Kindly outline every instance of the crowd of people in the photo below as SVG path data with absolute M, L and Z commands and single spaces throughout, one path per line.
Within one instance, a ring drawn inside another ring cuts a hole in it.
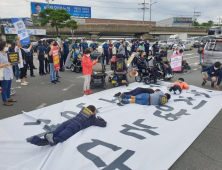
M 81 61 L 81 65 L 83 69 L 83 73 L 85 80 L 83 87 L 83 93 L 87 95 L 93 93 L 90 89 L 90 83 L 92 72 L 92 66 L 98 62 L 98 58 L 92 61 L 90 57 L 91 54 L 99 53 L 98 50 L 98 45 L 94 39 L 89 47 L 86 40 L 84 37 L 78 45 L 76 39 L 70 48 L 68 38 L 61 39 L 59 34 L 57 39 L 49 39 L 42 41 L 38 41 L 37 54 L 37 59 L 39 62 L 39 75 L 43 76 L 48 74 L 52 84 L 60 82 L 59 71 L 63 73 L 67 57 L 71 51 L 75 54 L 71 59 L 74 65 L 77 61 Z M 0 68 L 3 68 L 3 75 L 1 79 L 1 92 L 3 104 L 7 106 L 13 106 L 12 102 L 17 102 L 11 98 L 13 91 L 11 91 L 11 87 L 13 76 L 16 78 L 15 82 L 23 86 L 26 86 L 30 83 L 26 81 L 27 71 L 29 68 L 31 77 L 35 77 L 33 69 L 36 69 L 33 60 L 34 52 L 32 43 L 24 45 L 21 45 L 19 37 L 18 36 L 17 41 L 12 41 L 10 48 L 4 40 L 0 41 Z M 127 42 L 125 40 L 119 41 L 119 39 L 115 45 L 112 44 L 112 40 L 106 41 L 105 42 L 102 47 L 102 59 L 103 64 L 109 65 L 113 55 L 113 48 L 116 48 L 116 54 L 122 54 L 124 59 L 128 60 L 130 54 L 135 52 L 139 55 L 138 62 L 143 61 L 149 62 L 151 60 L 159 53 L 165 74 L 167 78 L 172 77 L 171 67 L 167 59 L 168 51 L 170 48 L 166 40 L 163 45 L 159 45 L 157 40 L 152 46 L 151 49 L 152 57 L 148 58 L 150 54 L 150 45 L 149 40 L 144 41 L 137 39 L 131 40 L 131 45 Z M 211 87 L 214 87 L 214 83 L 217 82 L 216 90 L 218 89 L 221 82 L 222 72 L 220 68 L 221 64 L 217 61 L 214 65 L 204 68 L 201 72 L 203 75 L 203 87 L 207 81 L 211 81 Z M 17 64 L 11 65 L 8 61 L 7 53 L 11 53 L 16 51 L 19 55 L 19 60 Z M 55 71 L 53 59 L 53 50 L 56 46 L 58 50 L 60 69 Z M 185 47 L 180 42 L 173 54 L 178 54 L 183 56 L 183 54 Z M 176 85 L 170 87 L 171 92 L 178 94 L 183 88 Z M 201 56 L 203 48 L 203 44 L 198 49 L 198 54 Z M 158 77 L 159 72 L 153 68 L 152 72 Z M 145 50 L 140 50 L 142 45 Z M 130 51 L 126 48 L 130 47 Z M 187 62 L 182 58 L 183 62 Z M 62 41 L 58 41 L 59 38 Z M 203 73 L 207 71 L 207 74 Z M 165 60 L 161 59 L 165 58 Z

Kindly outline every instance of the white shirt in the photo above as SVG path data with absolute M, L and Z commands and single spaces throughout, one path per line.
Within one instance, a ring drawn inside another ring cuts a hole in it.
M 18 65 L 19 69 L 24 67 L 24 62 L 23 61 L 21 49 L 16 46 L 15 48 L 15 52 L 18 52 L 19 54 L 19 59 L 20 63 L 18 63 Z M 28 49 L 21 48 L 26 52 L 30 52 L 30 50 Z

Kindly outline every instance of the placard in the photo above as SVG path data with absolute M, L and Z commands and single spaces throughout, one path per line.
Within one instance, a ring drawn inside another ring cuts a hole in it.
M 181 71 L 182 61 L 182 56 L 180 55 L 172 55 L 171 58 L 171 67 L 173 71 Z
M 8 59 L 8 61 L 12 64 L 17 64 L 19 60 L 19 53 L 15 52 L 9 52 L 11 53 L 7 53 Z
M 58 52 L 58 47 L 53 47 L 53 56 L 54 70 L 56 71 L 60 69 L 59 55 Z

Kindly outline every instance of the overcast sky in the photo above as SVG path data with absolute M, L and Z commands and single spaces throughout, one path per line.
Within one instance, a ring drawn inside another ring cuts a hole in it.
M 214 22 L 218 22 L 218 18 L 221 13 L 222 0 L 178 0 L 152 0 L 152 2 L 158 1 L 152 7 L 152 21 L 157 21 L 168 18 L 173 17 L 181 16 L 186 17 L 192 17 L 194 13 L 194 8 L 197 7 L 196 10 L 197 12 L 201 12 L 201 16 L 197 18 L 198 22 L 205 22 L 209 20 L 213 20 Z M 143 20 L 143 11 L 138 9 L 143 7 L 137 4 L 144 2 L 144 0 L 55 0 L 49 3 L 57 4 L 72 5 L 83 6 L 87 6 L 92 7 L 92 18 L 114 19 L 137 20 Z M 31 12 L 30 8 L 30 0 L 0 0 L 0 14 L 1 18 L 20 17 L 30 17 Z M 145 15 L 145 20 L 148 21 L 150 20 L 150 12 L 147 8 Z M 34 2 L 40 2 L 45 3 L 45 0 L 31 1 Z M 150 0 L 146 0 L 146 4 L 150 2 Z M 109 3 L 113 1 L 115 3 Z M 149 8 L 149 4 L 147 7 Z

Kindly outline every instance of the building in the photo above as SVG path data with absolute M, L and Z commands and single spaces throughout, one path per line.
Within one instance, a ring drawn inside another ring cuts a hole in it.
M 172 18 L 166 19 L 159 21 L 156 22 L 156 26 L 165 27 L 188 27 L 192 26 L 192 18 L 178 17 L 174 17 Z

